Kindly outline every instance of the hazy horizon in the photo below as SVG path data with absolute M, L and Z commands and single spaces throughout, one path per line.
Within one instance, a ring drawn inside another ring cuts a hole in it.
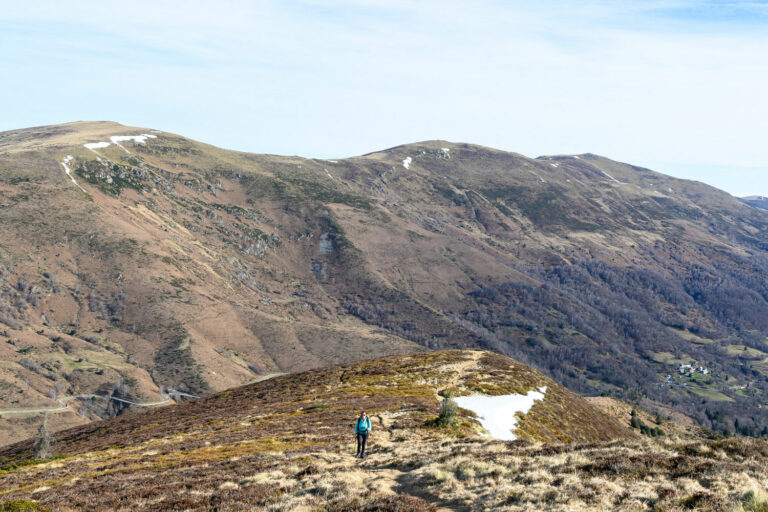
M 702 181 L 739 196 L 768 194 L 768 118 L 768 68 L 760 65 L 768 60 L 768 1 L 675 1 L 671 0 L 567 2 L 432 2 L 368 1 L 221 2 L 215 6 L 202 2 L 165 2 L 158 5 L 138 0 L 129 7 L 112 2 L 8 4 L 0 14 L 0 58 L 6 71 L 2 87 L 0 131 L 84 119 L 102 119 L 174 132 L 222 147 L 259 153 L 292 154 L 320 158 L 350 156 L 421 140 L 440 139 L 475 143 L 529 155 L 595 153 L 687 179 Z

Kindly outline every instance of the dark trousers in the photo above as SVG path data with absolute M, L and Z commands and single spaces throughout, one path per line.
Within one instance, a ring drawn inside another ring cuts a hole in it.
M 357 433 L 357 455 L 363 455 L 365 452 L 366 445 L 368 437 L 368 435 L 366 432 L 365 434 Z

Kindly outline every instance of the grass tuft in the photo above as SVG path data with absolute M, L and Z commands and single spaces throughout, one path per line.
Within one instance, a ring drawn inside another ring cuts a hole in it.
M 757 490 L 753 490 L 746 493 L 743 499 L 744 503 L 743 507 L 746 512 L 768 512 L 768 493 L 764 490 L 761 489 Z
M 25 499 L 19 499 L 15 500 L 9 501 L 0 504 L 0 511 L 5 512 L 32 512 L 36 511 L 41 512 L 45 512 L 49 510 L 48 508 L 44 507 L 37 502 Z

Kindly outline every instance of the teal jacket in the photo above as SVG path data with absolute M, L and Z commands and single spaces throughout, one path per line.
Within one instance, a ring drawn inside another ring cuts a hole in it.
M 367 416 L 364 420 L 358 416 L 355 427 L 355 432 L 358 434 L 367 434 L 371 429 L 371 425 L 370 420 Z

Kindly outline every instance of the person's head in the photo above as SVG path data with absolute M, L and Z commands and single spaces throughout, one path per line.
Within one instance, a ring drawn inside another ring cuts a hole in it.
M 361 418 L 365 418 L 366 416 L 366 412 L 364 411 L 362 411 L 360 415 Z

